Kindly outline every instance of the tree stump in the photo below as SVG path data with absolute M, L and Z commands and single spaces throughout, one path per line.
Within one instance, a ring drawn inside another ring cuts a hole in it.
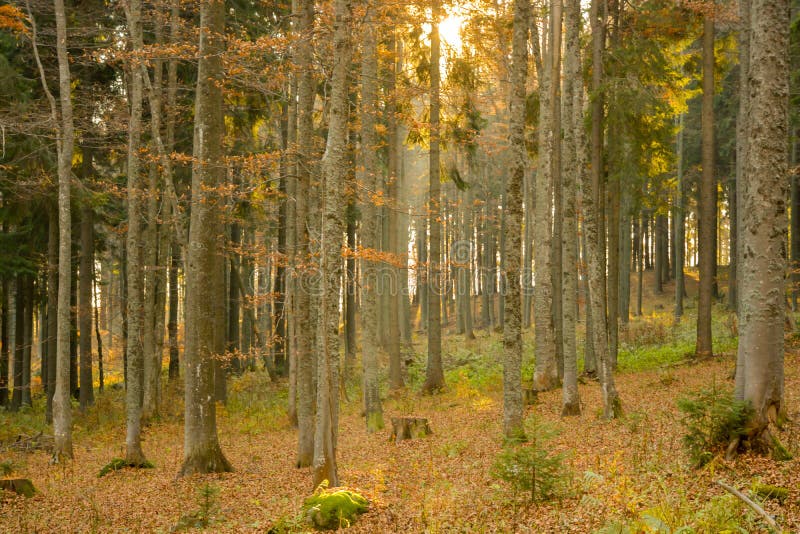
M 420 438 L 432 434 L 427 418 L 415 417 L 393 417 L 391 420 L 393 429 L 390 439 L 398 443 L 403 440 Z
M 530 406 L 534 405 L 538 403 L 538 395 L 537 391 L 533 388 L 524 388 L 523 391 L 524 402 L 525 406 Z
M 0 479 L 0 490 L 5 490 L 13 492 L 26 497 L 32 497 L 36 492 L 36 491 L 30 479 L 15 478 L 17 479 Z

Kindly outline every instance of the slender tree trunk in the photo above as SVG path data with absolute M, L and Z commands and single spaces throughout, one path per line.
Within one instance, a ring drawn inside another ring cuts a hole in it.
M 663 245 L 664 237 L 664 216 L 661 214 L 657 214 L 655 220 L 655 290 L 657 294 L 663 294 L 664 262 L 664 249 Z
M 83 412 L 94 402 L 92 366 L 92 293 L 94 254 L 94 232 L 93 211 L 90 204 L 86 203 L 81 207 L 80 238 L 80 267 L 79 322 L 80 338 L 80 407 Z M 84 158 L 88 157 L 85 150 Z
M 555 354 L 558 380 L 562 379 L 564 374 L 563 319 L 562 262 L 562 221 L 563 215 L 561 186 L 562 176 L 561 137 L 562 139 L 561 116 L 561 53 L 563 0 L 551 0 L 551 41 L 550 52 L 551 56 L 550 98 L 552 129 L 552 145 L 551 164 L 553 203 L 553 232 L 551 242 L 552 262 L 551 266 L 552 282 L 552 315 L 554 327 Z
M 540 106 L 539 129 L 539 149 L 536 179 L 534 239 L 535 271 L 534 316 L 536 348 L 535 368 L 533 385 L 536 390 L 547 391 L 558 386 L 558 371 L 553 313 L 552 258 L 552 228 L 553 222 L 552 211 L 554 136 L 553 121 L 553 112 L 556 106 L 551 85 L 553 79 L 552 58 L 546 51 L 541 54 L 543 59 L 541 69 L 537 60 L 537 73 L 539 77 Z M 560 26 L 558 32 L 553 31 L 550 38 L 560 33 Z
M 563 115 L 565 123 L 563 144 L 564 150 L 564 164 L 561 191 L 563 206 L 561 246 L 562 250 L 561 268 L 563 288 L 563 306 L 562 310 L 564 369 L 563 375 L 562 416 L 579 415 L 581 410 L 577 379 L 576 316 L 577 304 L 577 223 L 576 192 L 579 185 L 577 178 L 579 174 L 576 140 L 576 129 L 583 128 L 582 114 L 576 112 L 576 108 L 582 110 L 576 98 L 575 85 L 582 83 L 580 73 L 580 0 L 565 0 L 564 17 L 566 28 L 565 42 Z
M 700 258 L 698 297 L 696 357 L 706 357 L 712 354 L 711 310 L 714 293 L 714 285 L 716 250 L 715 246 L 716 192 L 716 184 L 714 176 L 714 119 L 713 108 L 714 86 L 714 25 L 713 14 L 707 14 L 704 18 L 703 44 L 702 150 L 702 173 L 699 189 L 699 241 L 698 245 Z
M 56 24 L 56 47 L 59 69 L 60 125 L 57 145 L 58 151 L 58 213 L 59 227 L 57 337 L 57 348 L 55 352 L 56 376 L 53 401 L 54 441 L 53 457 L 56 462 L 73 457 L 72 436 L 72 421 L 69 384 L 70 356 L 70 327 L 71 261 L 71 218 L 70 195 L 71 168 L 74 145 L 74 131 L 71 96 L 71 79 L 67 43 L 67 23 L 63 0 L 54 0 Z
M 313 156 L 313 119 L 314 83 L 312 67 L 313 50 L 311 38 L 314 22 L 314 1 L 296 2 L 297 31 L 300 37 L 295 55 L 298 75 L 297 108 L 298 123 L 297 132 L 298 148 L 297 171 L 296 214 L 297 263 L 305 264 L 311 261 L 309 228 L 311 224 L 311 168 Z M 297 467 L 307 467 L 312 464 L 314 449 L 314 409 L 315 405 L 314 372 L 316 357 L 312 348 L 313 336 L 311 310 L 312 271 L 302 265 L 298 270 L 294 305 L 296 314 L 295 326 L 296 332 L 298 444 Z
M 104 389 L 104 369 L 103 346 L 100 324 L 100 306 L 94 306 L 94 320 L 95 334 L 98 356 L 98 377 L 99 385 L 98 389 L 99 393 L 103 393 Z M 98 291 L 95 270 L 92 270 L 93 294 L 97 302 L 100 300 L 100 292 Z
M 741 382 L 743 398 L 751 404 L 755 412 L 747 426 L 748 442 L 752 448 L 765 450 L 779 456 L 785 455 L 771 430 L 771 425 L 779 425 L 786 409 L 784 401 L 784 376 L 785 254 L 787 223 L 785 202 L 788 196 L 788 157 L 789 47 L 789 8 L 787 0 L 752 0 L 751 9 L 758 16 L 749 17 L 750 61 L 748 72 L 749 99 L 746 119 L 748 123 L 746 157 L 743 175 L 747 185 L 742 206 L 742 247 L 748 252 L 742 255 L 740 294 L 740 320 L 739 357 L 744 364 L 737 368 L 737 384 Z
M 8 406 L 10 400 L 9 395 L 9 362 L 9 308 L 8 304 L 9 288 L 8 278 L 6 274 L 2 278 L 2 323 L 0 326 L 0 406 Z
M 48 226 L 48 260 L 47 283 L 47 347 L 48 361 L 46 379 L 47 389 L 46 414 L 46 423 L 53 423 L 53 400 L 56 386 L 57 372 L 58 289 L 59 275 L 58 263 L 59 257 L 59 221 L 57 209 L 50 209 L 49 213 Z M 7 343 L 8 337 L 8 323 L 7 319 L 8 305 L 7 299 L 8 289 L 8 282 L 4 281 L 4 334 Z M 8 345 L 4 341 L 3 348 Z
M 143 88 L 142 71 L 133 59 L 129 71 L 131 76 L 129 101 L 130 111 L 128 150 L 128 217 L 127 254 L 127 315 L 128 319 L 127 338 L 127 378 L 126 401 L 127 414 L 126 459 L 129 464 L 141 465 L 146 461 L 141 446 L 142 403 L 144 379 L 143 312 L 142 234 L 143 186 L 140 174 L 140 147 Z M 141 0 L 131 0 L 127 10 L 128 25 L 134 52 L 138 53 L 143 47 L 141 12 Z
M 362 207 L 362 238 L 363 256 L 367 256 L 362 261 L 362 359 L 364 386 L 364 403 L 367 432 L 374 432 L 383 428 L 383 424 L 378 361 L 379 344 L 378 339 L 378 299 L 377 290 L 378 262 L 370 260 L 377 250 L 380 230 L 379 209 L 370 195 L 366 195 Z M 364 184 L 368 191 L 378 191 L 379 172 L 376 149 L 378 140 L 376 127 L 377 111 L 377 88 L 378 62 L 374 7 L 370 5 L 364 23 L 364 32 L 362 37 L 361 90 L 361 143 Z
M 426 379 L 422 387 L 424 393 L 435 393 L 445 386 L 442 362 L 441 319 L 441 296 L 443 292 L 441 254 L 441 224 L 439 217 L 441 212 L 440 195 L 440 59 L 440 39 L 438 25 L 441 18 L 441 9 L 440 0 L 431 0 L 432 15 L 430 77 L 430 138 L 429 161 L 429 190 L 428 211 L 430 230 L 429 273 L 427 289 L 428 313 L 427 329 L 428 333 L 428 354 L 426 372 Z
M 677 184 L 675 214 L 676 221 L 675 226 L 675 305 L 674 314 L 676 322 L 680 321 L 684 311 L 683 300 L 685 289 L 684 273 L 685 231 L 685 209 L 684 174 L 683 170 L 684 164 L 684 113 L 679 116 L 679 128 L 677 142 Z M 735 230 L 733 225 L 734 215 L 732 214 L 731 219 L 732 223 L 731 232 L 735 236 Z
M 233 470 L 220 447 L 217 435 L 214 390 L 215 358 L 220 356 L 224 348 L 224 330 L 214 309 L 223 295 L 224 258 L 219 248 L 223 227 L 219 213 L 222 208 L 222 199 L 217 189 L 223 183 L 225 170 L 222 164 L 224 134 L 222 84 L 223 70 L 221 54 L 224 46 L 225 14 L 223 2 L 215 0 L 205 0 L 200 3 L 199 58 L 195 106 L 194 142 L 192 174 L 192 200 L 188 250 L 186 299 L 185 404 L 184 461 L 179 476 Z
M 334 63 L 331 84 L 330 114 L 326 149 L 321 163 L 323 179 L 322 232 L 320 247 L 320 257 L 323 291 L 321 295 L 320 315 L 317 340 L 318 361 L 317 370 L 317 411 L 313 459 L 314 487 L 326 479 L 330 486 L 338 486 L 337 459 L 339 364 L 339 301 L 342 265 L 341 257 L 342 237 L 345 231 L 344 210 L 344 193 L 348 172 L 347 141 L 348 101 L 348 72 L 352 57 L 350 0 L 336 0 L 334 30 Z
M 24 334 L 25 298 L 25 283 L 23 274 L 16 274 L 15 279 L 14 306 L 14 340 L 13 345 L 14 349 L 13 368 L 13 389 L 11 403 L 10 407 L 12 411 L 18 411 L 22 405 L 23 390 L 24 386 L 23 381 Z
M 503 434 L 508 439 L 517 439 L 524 436 L 523 417 L 524 408 L 521 383 L 521 366 L 523 350 L 521 309 L 522 305 L 520 281 L 522 270 L 521 252 L 523 193 L 523 184 L 527 162 L 525 142 L 525 91 L 527 75 L 528 22 L 530 5 L 528 0 L 515 0 L 513 29 L 510 114 L 510 141 L 512 153 L 511 169 L 506 184 L 504 211 L 507 211 L 507 231 L 508 249 L 503 276 L 506 280 L 505 319 L 503 330 Z
M 584 202 L 586 209 L 585 218 L 589 276 L 589 289 L 592 311 L 594 349 L 596 356 L 604 406 L 604 417 L 609 418 L 619 417 L 621 410 L 620 402 L 615 386 L 612 367 L 609 359 L 605 304 L 605 269 L 602 215 L 604 199 L 602 184 L 603 178 L 602 130 L 603 114 L 602 82 L 603 82 L 602 61 L 604 41 L 604 29 L 601 19 L 601 0 L 592 0 L 590 18 L 592 30 L 592 50 L 593 56 L 592 67 L 592 90 L 594 94 L 591 109 L 592 132 L 591 137 L 591 171 L 584 185 Z
M 34 318 L 34 277 L 26 274 L 24 291 L 25 305 L 23 336 L 22 389 L 22 406 L 32 406 L 31 389 L 31 375 L 33 338 Z
M 178 310 L 179 300 L 178 271 L 180 263 L 180 246 L 173 239 L 170 249 L 171 251 L 168 278 L 169 276 L 169 315 L 167 329 L 168 327 L 169 362 L 168 375 L 170 380 L 176 380 L 180 374 L 180 356 L 178 342 Z

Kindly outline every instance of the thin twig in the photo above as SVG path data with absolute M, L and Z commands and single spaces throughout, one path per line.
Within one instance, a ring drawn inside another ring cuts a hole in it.
M 739 499 L 764 519 L 773 531 L 780 533 L 781 531 L 776 521 L 760 506 L 751 499 L 733 487 L 720 480 L 716 480 L 715 483 Z

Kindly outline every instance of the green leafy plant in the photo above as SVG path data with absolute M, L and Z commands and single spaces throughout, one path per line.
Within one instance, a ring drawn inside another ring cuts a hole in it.
M 709 462 L 713 457 L 721 452 L 734 440 L 745 436 L 745 426 L 753 411 L 748 402 L 734 400 L 732 392 L 718 389 L 714 385 L 710 388 L 702 389 L 678 400 L 678 407 L 683 413 L 682 423 L 686 430 L 683 440 L 685 446 L 695 467 L 701 467 Z
M 206 528 L 218 519 L 216 516 L 218 511 L 217 496 L 219 493 L 219 487 L 206 483 L 198 489 L 197 494 L 198 509 L 193 513 L 182 516 L 178 522 L 172 530 L 179 531 L 197 528 Z
M 303 514 L 315 528 L 325 530 L 332 530 L 349 527 L 358 517 L 369 509 L 369 503 L 366 498 L 354 491 L 343 488 L 328 489 L 328 483 L 326 479 L 318 486 L 313 495 L 306 499 L 302 507 Z
M 550 442 L 558 433 L 552 426 L 541 422 L 534 416 L 530 416 L 526 422 L 526 435 L 530 436 L 530 441 L 510 440 L 495 460 L 490 472 L 493 477 L 504 481 L 510 486 L 515 496 L 521 493 L 526 493 L 530 502 L 550 500 L 563 494 L 569 485 L 569 472 L 564 463 L 564 455 L 551 452 Z
M 141 463 L 137 463 L 129 462 L 122 458 L 114 458 L 109 463 L 102 467 L 98 474 L 98 479 L 110 473 L 117 471 L 121 469 L 130 467 L 133 468 L 154 468 L 154 464 L 148 461 L 145 461 Z

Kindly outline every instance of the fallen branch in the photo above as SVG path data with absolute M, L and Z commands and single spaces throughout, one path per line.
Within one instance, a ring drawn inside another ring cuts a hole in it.
M 715 483 L 739 499 L 765 520 L 772 530 L 779 533 L 781 532 L 779 527 L 775 520 L 760 506 L 751 499 L 738 490 L 720 480 L 716 480 Z

